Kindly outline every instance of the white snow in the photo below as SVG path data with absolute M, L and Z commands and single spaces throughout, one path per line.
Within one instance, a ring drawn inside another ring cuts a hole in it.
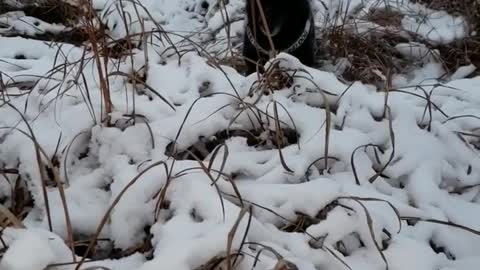
M 293 76 L 293 84 L 269 95 L 251 90 L 258 86 L 256 73 L 245 77 L 229 66 L 215 66 L 207 55 L 227 56 L 241 44 L 243 0 L 232 0 L 224 7 L 211 0 L 206 10 L 200 0 L 123 1 L 97 0 L 92 3 L 111 30 L 112 40 L 162 27 L 163 32 L 133 51 L 133 55 L 99 64 L 109 73 L 108 83 L 113 109 L 110 126 L 101 124 L 105 107 L 95 57 L 83 47 L 16 37 L 0 37 L 0 169 L 17 168 L 20 176 L 8 173 L 0 183 L 0 198 L 8 208 L 13 205 L 12 189 L 18 181 L 25 181 L 35 203 L 23 222 L 27 229 L 6 228 L 0 235 L 7 248 L 0 262 L 0 270 L 42 269 L 53 264 L 62 264 L 55 269 L 75 269 L 74 259 L 69 248 L 69 229 L 65 213 L 66 206 L 75 241 L 88 241 L 98 232 L 98 238 L 108 239 L 115 249 L 128 250 L 143 243 L 148 228 L 152 236 L 152 258 L 138 251 L 117 260 L 107 259 L 83 263 L 82 268 L 101 267 L 114 270 L 197 269 L 214 257 L 225 258 L 230 239 L 231 254 L 243 253 L 236 269 L 273 269 L 281 256 L 303 270 L 330 269 L 386 269 L 384 257 L 390 269 L 447 270 L 472 270 L 480 264 L 480 143 L 480 77 L 466 78 L 475 71 L 475 65 L 462 67 L 446 80 L 440 79 L 446 72 L 433 52 L 421 43 L 402 43 L 395 47 L 404 57 L 422 64 L 405 74 L 395 74 L 389 94 L 371 85 L 342 82 L 334 73 L 304 66 L 293 56 L 282 53 L 269 64 L 277 62 Z M 433 43 L 447 43 L 467 35 L 464 19 L 405 1 L 328 1 L 314 0 L 318 28 L 330 27 L 333 15 L 348 8 L 354 17 L 387 4 L 403 13 L 402 31 L 417 33 Z M 241 135 L 228 138 L 215 154 L 209 153 L 202 161 L 175 159 L 167 154 L 173 148 L 179 153 L 203 140 L 220 139 L 220 131 L 264 131 L 258 136 L 268 141 L 262 146 L 253 146 Z M 24 22 L 35 20 L 18 12 L 0 16 L 0 23 L 28 35 L 64 30 L 40 21 L 38 31 Z M 298 131 L 298 142 L 278 150 L 269 132 L 276 130 L 276 115 L 281 127 Z M 49 165 L 57 159 L 54 173 L 62 183 L 66 200 L 64 205 L 62 191 L 40 164 Z M 287 231 L 301 214 L 317 221 L 294 232 Z M 474 230 L 470 231 L 435 222 L 407 222 L 408 217 L 454 223 Z M 131 83 L 123 74 L 146 74 L 145 85 Z M 225 10 L 234 22 L 227 33 L 222 17 Z M 44 194 L 42 178 L 46 173 L 49 182 Z M 181 57 L 171 48 L 171 41 L 181 50 Z M 125 27 L 121 4 L 129 19 Z M 329 207 L 333 207 L 324 217 L 318 213 Z M 436 253 L 430 242 L 445 251 Z M 24 85 L 33 87 L 31 91 L 23 90 Z M 252 211 L 242 216 L 244 207 Z M 104 225 L 100 223 L 109 214 Z

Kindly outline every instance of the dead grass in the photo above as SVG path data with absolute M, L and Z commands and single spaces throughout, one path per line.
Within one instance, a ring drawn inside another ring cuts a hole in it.
M 453 44 L 448 44 L 440 46 L 432 47 L 438 50 L 442 61 L 445 67 L 448 69 L 449 73 L 455 72 L 459 67 L 472 64 L 479 68 L 480 68 L 480 36 L 475 36 L 477 37 L 472 37 L 463 39 L 458 41 Z M 480 74 L 478 69 L 475 74 Z
M 480 2 L 477 0 L 413 0 L 413 2 L 421 3 L 434 10 L 443 10 L 453 15 L 465 17 L 468 23 L 469 30 L 472 36 L 459 40 L 453 43 L 439 46 L 434 46 L 434 48 L 439 50 L 442 60 L 449 71 L 454 72 L 461 66 L 472 64 L 479 68 L 480 68 Z M 480 74 L 480 72 L 477 70 L 476 74 Z
M 453 15 L 458 15 L 465 16 L 472 27 L 472 30 L 477 30 L 480 25 L 480 2 L 477 0 L 410 0 L 413 2 L 420 3 L 425 5 L 429 8 L 436 10 L 443 10 Z
M 400 42 L 406 41 L 396 36 L 387 36 L 367 35 L 361 36 L 349 32 L 345 30 L 341 31 L 334 30 L 327 33 L 324 38 L 328 41 L 324 48 L 328 55 L 334 59 L 347 58 L 352 65 L 344 72 L 343 76 L 346 80 L 353 81 L 360 81 L 365 83 L 376 84 L 380 79 L 376 73 L 377 70 L 385 74 L 392 72 L 396 72 L 401 73 L 409 64 L 397 51 L 394 46 Z
M 0 1 L 0 14 L 11 11 L 16 11 L 20 10 L 24 12 L 27 16 L 31 16 L 39 19 L 48 23 L 52 23 L 62 24 L 68 26 L 73 26 L 79 20 L 78 13 L 79 8 L 70 4 L 66 1 L 54 0 L 39 0 L 35 1 L 17 1 L 23 3 L 20 9 L 17 7 L 9 5 L 6 1 Z
M 284 227 L 280 228 L 283 231 L 288 232 L 305 233 L 310 226 L 317 224 L 326 219 L 328 215 L 334 208 L 338 206 L 338 202 L 334 201 L 318 212 L 316 216 L 312 217 L 302 213 L 298 212 L 296 213 L 297 219 L 293 222 L 288 222 Z
M 374 9 L 370 10 L 366 17 L 367 20 L 375 23 L 381 26 L 386 27 L 400 27 L 401 25 L 401 21 L 404 15 L 398 11 L 395 10 L 390 8 L 391 9 L 387 9 L 381 8 L 383 9 Z
M 461 15 L 465 17 L 469 25 L 469 30 L 475 34 L 448 44 L 430 44 L 419 36 L 410 33 L 408 38 L 404 35 L 400 35 L 400 28 L 403 15 L 392 9 L 373 9 L 363 18 L 384 27 L 389 30 L 377 30 L 361 35 L 348 31 L 345 26 L 333 27 L 326 32 L 323 37 L 327 42 L 323 45 L 323 49 L 332 59 L 347 58 L 352 66 L 346 70 L 342 77 L 350 81 L 359 81 L 379 85 L 381 78 L 377 75 L 377 71 L 386 74 L 402 73 L 417 64 L 405 59 L 396 51 L 395 46 L 399 43 L 417 42 L 425 44 L 430 50 L 438 50 L 438 59 L 449 74 L 453 74 L 459 67 L 472 64 L 480 69 L 480 2 L 473 0 L 416 0 L 434 10 L 444 10 L 453 15 Z M 473 75 L 480 74 L 478 69 Z
M 298 136 L 299 136 L 295 130 L 287 128 L 283 128 L 280 132 L 273 130 L 227 130 L 219 132 L 209 138 L 202 137 L 194 144 L 183 151 L 176 152 L 173 142 L 166 147 L 165 155 L 173 157 L 178 160 L 190 160 L 203 159 L 211 153 L 219 146 L 225 143 L 228 139 L 236 137 L 242 137 L 247 139 L 247 143 L 249 146 L 273 149 L 283 148 L 289 145 L 295 145 L 298 141 Z
M 238 71 L 240 73 L 244 74 L 247 70 L 247 66 L 245 62 L 241 56 L 233 55 L 234 56 L 218 59 L 218 64 L 222 65 L 226 65 L 231 67 Z
M 65 31 L 60 34 L 54 34 L 47 32 L 43 34 L 35 36 L 35 39 L 47 41 L 69 43 L 78 46 L 82 45 L 88 38 L 88 34 L 85 29 L 79 26 L 82 12 L 81 7 L 72 5 L 68 1 L 50 0 L 42 0 L 38 1 L 18 1 L 23 4 L 21 7 L 13 6 L 4 1 L 0 1 L 0 14 L 15 11 L 23 11 L 25 15 L 37 18 L 45 22 L 53 24 L 60 24 L 71 28 L 69 30 Z M 18 36 L 28 38 L 32 38 L 21 33 L 12 32 L 9 36 Z

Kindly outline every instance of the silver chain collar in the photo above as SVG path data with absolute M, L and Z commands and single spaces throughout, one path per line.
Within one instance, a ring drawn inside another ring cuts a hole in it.
M 300 37 L 291 45 L 287 48 L 286 49 L 282 49 L 281 51 L 286 53 L 290 53 L 294 51 L 300 47 L 305 41 L 310 33 L 311 24 L 312 19 L 310 16 L 305 25 L 304 30 Z M 246 33 L 249 40 L 254 47 L 261 52 L 268 55 L 272 58 L 273 51 L 264 49 L 256 40 L 249 26 L 248 20 L 247 22 Z

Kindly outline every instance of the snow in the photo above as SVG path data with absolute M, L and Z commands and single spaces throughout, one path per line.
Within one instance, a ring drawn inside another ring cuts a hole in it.
M 4 257 L 0 263 L 0 268 L 8 270 L 13 269 L 20 269 L 24 270 L 31 269 L 33 265 L 34 267 L 44 268 L 51 264 L 61 261 L 71 259 L 71 253 L 69 252 L 62 239 L 53 233 L 44 230 L 32 228 L 27 230 L 23 229 L 7 229 L 2 236 L 5 237 L 6 241 L 11 243 Z
M 97 0 L 92 2 L 115 39 L 161 27 L 171 40 L 156 37 L 133 52 L 133 56 L 100 63 L 83 47 L 24 38 L 0 36 L 0 169 L 17 168 L 34 200 L 34 206 L 22 221 L 26 228 L 6 228 L 0 235 L 7 248 L 0 262 L 0 270 L 42 269 L 53 264 L 62 264 L 56 269 L 76 269 L 69 246 L 69 229 L 65 213 L 66 206 L 75 241 L 88 241 L 98 232 L 98 238 L 111 240 L 103 249 L 128 250 L 143 243 L 149 232 L 153 249 L 151 256 L 137 251 L 118 259 L 87 260 L 81 268 L 102 267 L 115 270 L 196 269 L 213 258 L 227 256 L 228 244 L 232 254 L 240 252 L 237 269 L 273 269 L 281 257 L 303 270 L 330 269 L 387 269 L 413 269 L 471 270 L 480 263 L 480 163 L 478 136 L 480 121 L 480 77 L 469 77 L 477 67 L 463 66 L 445 80 L 445 71 L 434 52 L 422 43 L 400 43 L 395 49 L 405 57 L 421 63 L 405 74 L 394 74 L 389 94 L 372 85 L 342 81 L 332 72 L 304 66 L 293 56 L 283 53 L 271 60 L 292 75 L 292 85 L 265 96 L 256 90 L 258 74 L 243 76 L 231 67 L 214 65 L 208 55 L 227 56 L 230 44 L 236 50 L 241 43 L 243 0 L 231 0 L 224 8 L 209 0 L 207 9 L 200 0 L 125 1 Z M 402 13 L 402 31 L 417 33 L 433 43 L 448 43 L 468 35 L 463 18 L 405 1 L 319 1 L 313 1 L 319 31 L 339 11 L 349 9 L 354 17 L 388 4 Z M 232 136 L 199 161 L 170 157 L 173 148 L 177 155 L 204 140 L 221 139 L 220 131 L 263 130 L 259 137 L 267 140 L 263 146 L 251 146 L 245 137 Z M 42 22 L 35 28 L 25 23 L 37 20 L 17 12 L 1 15 L 0 24 L 28 36 L 49 32 L 62 32 L 64 28 Z M 96 65 L 106 66 L 113 109 L 110 126 L 101 124 L 105 106 Z M 282 128 L 298 132 L 298 141 L 278 149 L 268 133 L 276 130 L 275 116 Z M 16 175 L 5 174 L 6 181 L 0 181 L 0 198 L 8 208 L 13 204 L 12 186 L 21 181 Z M 55 172 L 64 190 L 50 182 L 44 194 L 41 164 L 50 165 L 55 159 L 57 163 Z M 448 222 L 468 227 L 471 231 L 431 222 L 407 223 L 407 217 Z M 316 221 L 294 232 L 287 230 L 301 215 Z M 145 74 L 145 84 L 133 84 L 123 74 Z M 234 22 L 227 31 L 222 18 L 224 10 Z M 125 24 L 120 4 L 131 20 Z M 170 42 L 182 49 L 181 57 L 172 48 Z M 430 246 L 432 242 L 446 252 L 437 252 Z M 322 210 L 333 206 L 331 210 L 322 217 Z M 22 88 L 26 85 L 33 87 L 30 92 Z

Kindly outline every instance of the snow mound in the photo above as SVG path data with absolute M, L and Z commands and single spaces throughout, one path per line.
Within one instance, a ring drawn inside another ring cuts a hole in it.
M 240 39 L 243 0 L 233 0 L 223 7 L 215 1 L 117 1 L 97 0 L 92 3 L 110 29 L 113 40 L 153 30 L 150 41 L 132 50 L 130 55 L 107 61 L 97 58 L 88 48 L 16 37 L 0 37 L 0 170 L 6 181 L 0 181 L 0 199 L 8 208 L 15 205 L 15 187 L 25 185 L 34 200 L 23 221 L 26 228 L 7 228 L 2 233 L 2 244 L 8 247 L 0 263 L 0 270 L 42 269 L 52 265 L 60 269 L 75 269 L 77 263 L 85 258 L 82 270 L 89 267 L 113 269 L 211 269 L 204 266 L 235 263 L 236 269 L 272 269 L 282 263 L 292 263 L 299 269 L 463 269 L 472 269 L 479 264 L 480 232 L 480 163 L 479 149 L 480 105 L 480 77 L 466 79 L 460 73 L 446 81 L 434 78 L 440 67 L 429 60 L 411 76 L 397 77 L 388 92 L 360 82 L 348 83 L 339 80 L 333 73 L 304 66 L 293 56 L 281 53 L 267 65 L 288 79 L 288 83 L 272 90 L 268 76 L 243 76 L 231 67 L 215 63 L 208 53 L 226 55 L 227 35 Z M 448 29 L 452 19 L 458 26 L 464 21 L 439 12 L 442 19 L 430 18 L 432 24 L 418 33 L 437 42 L 448 42 L 467 33 L 459 28 Z M 314 1 L 317 21 L 344 8 L 338 1 Z M 85 242 L 98 252 L 82 259 L 83 252 L 69 248 L 79 242 Z M 411 53 L 399 46 L 398 50 L 411 57 L 418 57 L 425 52 L 422 47 Z M 406 16 L 401 22 L 406 31 L 412 31 L 415 24 Z M 113 111 L 106 117 L 105 93 L 107 89 Z M 222 18 L 226 12 L 235 22 L 225 30 Z M 401 10 L 425 10 L 421 5 L 408 3 Z M 124 25 L 124 14 L 118 5 L 134 20 Z M 101 254 L 120 254 L 118 260 Z M 360 7 L 361 1 L 352 1 L 351 5 Z M 108 80 L 99 75 L 99 69 Z

